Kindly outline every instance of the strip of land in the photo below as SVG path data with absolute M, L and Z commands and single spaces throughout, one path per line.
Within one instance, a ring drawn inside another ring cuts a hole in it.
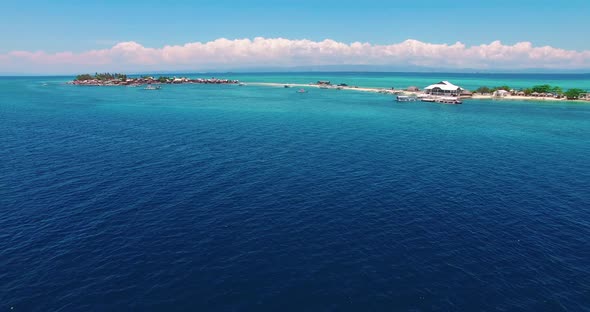
M 234 80 L 214 78 L 203 79 L 203 78 L 192 79 L 184 77 L 172 77 L 161 76 L 157 78 L 150 76 L 146 76 L 131 78 L 124 74 L 112 74 L 110 73 L 98 74 L 92 75 L 87 74 L 79 75 L 72 81 L 70 83 L 74 85 L 89 86 L 132 86 L 149 85 L 172 84 L 239 84 L 239 80 Z
M 259 82 L 252 82 L 247 85 L 276 87 L 311 88 L 315 88 L 339 90 L 349 90 L 353 91 L 377 93 L 395 95 L 411 96 L 420 97 L 430 96 L 423 91 L 411 91 L 396 89 L 390 89 L 370 87 L 366 87 L 335 85 L 329 85 L 314 83 L 305 84 L 297 83 L 281 83 Z M 461 99 L 488 100 L 508 100 L 531 101 L 572 102 L 570 101 L 583 102 L 589 102 L 590 99 L 578 99 L 574 100 L 563 97 L 559 98 L 553 97 L 529 96 L 523 95 L 511 95 L 495 96 L 492 94 L 473 94 L 466 96 L 460 96 Z
M 586 102 L 590 101 L 590 93 L 581 89 L 570 89 L 564 92 L 560 87 L 552 87 L 548 85 L 540 85 L 525 89 L 515 90 L 511 89 L 507 86 L 493 88 L 481 87 L 473 92 L 466 90 L 447 81 L 442 81 L 422 89 L 415 87 L 410 87 L 403 89 L 349 86 L 343 83 L 335 85 L 327 81 L 320 81 L 306 84 L 298 83 L 252 82 L 247 84 L 253 85 L 288 88 L 313 88 L 343 90 L 388 94 L 400 96 L 398 100 L 403 96 L 405 101 L 421 100 L 431 102 L 443 99 L 455 99 L 459 104 L 461 100 L 469 99 L 537 101 L 550 101 L 554 102 L 565 101 L 575 101 Z M 237 80 L 211 78 L 205 79 L 201 78 L 193 79 L 182 77 L 168 77 L 162 76 L 155 78 L 151 76 L 129 77 L 125 74 L 97 73 L 93 75 L 85 74 L 79 75 L 70 83 L 74 85 L 89 86 L 133 86 L 148 85 L 148 89 L 155 89 L 149 85 L 172 84 L 234 84 L 245 85 Z

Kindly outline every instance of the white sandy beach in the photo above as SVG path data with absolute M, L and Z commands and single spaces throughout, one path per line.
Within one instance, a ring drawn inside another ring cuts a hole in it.
M 318 88 L 323 87 L 327 89 L 333 89 L 335 90 L 339 88 L 342 90 L 351 90 L 365 92 L 376 92 L 374 93 L 383 92 L 387 92 L 393 94 L 394 90 L 378 88 L 361 87 L 349 86 L 341 86 L 343 87 L 335 86 L 331 86 L 327 87 L 316 84 L 309 84 L 287 83 L 275 83 L 257 82 L 252 83 L 245 83 L 251 85 L 268 86 L 273 87 L 280 87 L 284 88 L 286 85 L 290 87 L 301 88 L 309 87 L 314 88 Z
M 284 88 L 285 85 L 295 88 L 318 88 L 322 87 L 326 89 L 336 89 L 357 91 L 364 92 L 405 95 L 414 95 L 423 94 L 423 92 L 412 92 L 404 90 L 394 90 L 382 88 L 367 87 L 347 86 L 337 87 L 339 86 L 331 86 L 327 87 L 312 83 L 311 84 L 291 83 L 280 83 L 258 82 L 246 83 L 248 85 L 253 85 L 275 87 L 279 87 Z M 564 98 L 543 97 L 527 96 L 517 96 L 495 97 L 491 95 L 481 95 L 477 94 L 469 97 L 463 97 L 462 100 L 495 100 L 502 101 L 504 100 L 511 101 L 515 100 L 520 101 L 538 101 L 542 102 L 546 101 L 551 102 L 572 102 L 589 103 L 589 101 L 583 100 L 568 100 Z

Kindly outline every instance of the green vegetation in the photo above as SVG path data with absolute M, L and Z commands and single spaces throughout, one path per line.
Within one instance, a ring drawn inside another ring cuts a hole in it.
M 95 78 L 92 75 L 88 74 L 82 74 L 77 76 L 76 76 L 75 80 L 80 81 L 87 80 L 91 80 Z
M 541 85 L 533 86 L 532 89 L 533 92 L 542 93 L 550 93 L 552 89 L 553 88 L 549 85 L 545 84 L 546 85 Z
M 83 74 L 76 76 L 75 81 L 97 80 L 100 83 L 118 80 L 123 82 L 127 82 L 128 78 L 126 74 L 114 73 L 95 73 L 94 75 L 88 74 Z M 153 76 L 143 75 L 140 79 L 147 80 L 156 81 L 160 83 L 168 83 L 172 81 L 172 78 L 165 76 L 161 76 L 155 80 Z M 136 78 L 129 78 L 132 79 L 138 79 Z
M 493 87 L 493 91 L 502 90 L 509 91 L 512 89 L 509 86 L 505 85 L 501 86 L 498 86 L 494 88 Z
M 538 93 L 550 93 L 556 95 L 563 95 L 565 94 L 562 88 L 558 86 L 551 86 L 546 84 L 544 85 L 536 85 L 531 88 L 519 89 L 523 92 L 528 96 L 535 92 Z M 492 88 L 485 86 L 481 87 L 475 90 L 475 92 L 480 93 L 492 93 L 498 90 L 505 90 L 509 91 L 513 89 L 506 85 L 501 85 L 503 86 L 499 86 Z
M 508 91 L 512 89 L 509 86 L 505 85 L 501 86 L 499 86 L 492 88 L 490 88 L 486 86 L 481 87 L 475 90 L 475 92 L 482 94 L 488 93 L 492 93 L 498 90 L 504 90 Z
M 551 89 L 551 93 L 559 95 L 563 95 L 564 93 L 561 87 L 556 86 L 552 88 Z
M 588 92 L 581 89 L 570 89 L 564 92 L 561 87 L 557 86 L 551 86 L 547 84 L 542 85 L 537 85 L 531 88 L 519 89 L 518 92 L 524 92 L 525 95 L 530 95 L 534 93 L 550 93 L 554 95 L 565 96 L 569 99 L 574 99 L 579 97 L 583 93 Z M 490 88 L 485 86 L 475 89 L 475 92 L 480 93 L 492 93 L 498 90 L 505 90 L 509 91 L 513 89 L 506 85 Z
M 93 76 L 89 74 L 84 74 L 76 76 L 75 80 L 79 81 L 88 80 L 98 80 L 102 81 L 111 80 L 118 80 L 125 81 L 127 80 L 127 76 L 126 74 L 114 73 L 115 74 L 107 73 L 95 73 L 95 75 Z
M 489 93 L 493 92 L 491 91 L 493 90 L 487 87 L 488 86 L 484 86 L 482 87 L 481 87 L 475 90 L 475 92 L 482 94 Z
M 586 93 L 585 91 L 581 89 L 573 88 L 574 89 L 570 89 L 564 93 L 567 99 L 575 99 L 579 98 L 580 94 L 585 93 Z
M 558 86 L 553 86 L 546 84 L 541 85 L 537 85 L 530 88 L 519 89 L 517 92 L 524 92 L 525 96 L 529 96 L 534 93 L 543 94 L 551 94 L 556 95 L 559 97 L 565 96 L 568 99 L 575 99 L 579 98 L 580 94 L 588 92 L 581 89 L 570 89 L 566 91 Z M 482 86 L 474 91 L 481 94 L 488 94 L 498 90 L 505 90 L 509 91 L 512 90 L 508 85 L 498 86 L 499 87 L 490 88 L 486 86 Z

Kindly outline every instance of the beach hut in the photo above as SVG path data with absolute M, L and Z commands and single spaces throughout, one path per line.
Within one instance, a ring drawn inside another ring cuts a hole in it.
M 474 94 L 470 91 L 465 89 L 461 91 L 460 96 L 463 97 L 472 97 L 473 95 Z
M 441 81 L 441 82 L 431 85 L 425 88 L 426 95 L 427 94 L 431 95 L 450 96 L 459 96 L 461 93 L 463 89 L 447 81 Z
M 406 90 L 406 91 L 413 92 L 418 92 L 421 90 L 416 86 L 409 86 Z
M 527 94 L 523 91 L 519 91 L 515 94 L 518 96 L 524 96 Z
M 541 95 L 539 94 L 541 93 L 536 92 L 532 92 L 534 93 L 531 93 L 531 95 L 536 97 Z

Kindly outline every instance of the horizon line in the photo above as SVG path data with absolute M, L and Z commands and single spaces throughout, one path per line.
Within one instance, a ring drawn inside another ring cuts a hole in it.
M 151 74 L 159 75 L 166 74 L 185 74 L 189 75 L 200 74 L 277 74 L 300 73 L 323 73 L 327 74 L 334 73 L 379 73 L 402 74 L 458 74 L 481 75 L 576 75 L 590 75 L 590 71 L 586 72 L 578 72 L 574 70 L 566 70 L 562 71 L 556 70 L 534 71 L 532 68 L 531 71 L 524 70 L 514 71 L 449 71 L 443 70 L 439 71 L 435 70 L 430 71 L 378 70 L 211 70 L 203 71 L 181 70 L 170 70 L 138 71 L 127 72 L 119 71 L 107 71 L 105 72 L 119 73 L 133 76 Z M 84 71 L 74 73 L 9 73 L 0 73 L 0 77 L 70 77 L 82 74 L 92 74 L 92 72 Z M 93 71 L 96 73 L 103 73 L 106 71 Z

